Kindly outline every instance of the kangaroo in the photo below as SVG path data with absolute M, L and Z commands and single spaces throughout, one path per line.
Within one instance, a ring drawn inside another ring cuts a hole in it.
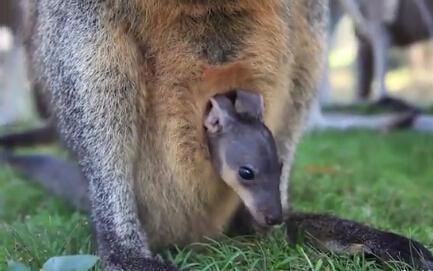
M 76 161 L 88 188 L 89 210 L 95 232 L 98 253 L 101 257 L 104 270 L 176 270 L 173 266 L 154 259 L 152 253 L 170 245 L 183 245 L 207 237 L 217 236 L 234 222 L 244 221 L 247 226 L 255 223 L 266 228 L 285 220 L 289 213 L 287 190 L 291 165 L 315 91 L 321 68 L 327 14 L 326 1 L 254 0 L 142 0 L 123 1 L 39 0 L 28 3 L 27 8 L 32 12 L 26 33 L 31 34 L 25 40 L 32 69 L 32 79 L 49 97 L 49 107 L 59 136 Z M 242 141 L 233 142 L 237 134 L 242 135 Z

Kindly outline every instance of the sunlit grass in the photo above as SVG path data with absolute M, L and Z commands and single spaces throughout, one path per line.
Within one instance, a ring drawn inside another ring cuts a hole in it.
M 322 132 L 309 135 L 302 141 L 298 153 L 292 179 L 291 199 L 295 208 L 306 211 L 322 211 L 374 225 L 382 229 L 394 231 L 419 240 L 433 249 L 433 166 L 433 137 L 409 132 L 390 134 L 381 134 L 359 131 L 346 133 L 336 132 Z M 5 260 L 14 259 L 29 264 L 37 270 L 49 257 L 65 254 L 92 253 L 89 226 L 85 217 L 71 209 L 61 201 L 51 197 L 34 185 L 30 185 L 17 174 L 3 166 L 0 170 L 0 270 L 5 270 Z M 181 249 L 177 252 L 166 252 L 162 255 L 182 267 L 188 267 L 192 270 L 327 270 L 382 270 L 380 266 L 359 256 L 337 255 L 320 252 L 313 248 L 305 247 L 290 247 L 285 240 L 283 228 L 277 228 L 268 236 L 257 236 L 229 239 L 213 240 Z M 390 269 L 401 270 L 396 267 Z

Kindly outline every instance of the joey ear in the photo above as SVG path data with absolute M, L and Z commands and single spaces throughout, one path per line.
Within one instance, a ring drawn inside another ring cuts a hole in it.
M 204 125 L 208 132 L 212 133 L 216 133 L 222 131 L 226 127 L 227 127 L 229 123 L 232 118 L 231 116 L 233 113 L 233 106 L 228 98 L 221 96 L 215 96 L 210 99 L 210 109 L 205 116 Z
M 264 107 L 264 103 L 262 95 L 259 94 L 251 91 L 241 90 L 237 90 L 236 92 L 235 109 L 238 113 L 243 113 L 255 118 L 262 120 L 263 118 Z

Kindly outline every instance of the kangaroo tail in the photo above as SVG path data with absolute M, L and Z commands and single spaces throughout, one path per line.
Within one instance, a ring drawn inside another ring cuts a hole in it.
M 88 185 L 86 180 L 83 176 L 78 166 L 72 162 L 48 155 L 20 155 L 7 152 L 0 153 L 0 163 L 4 163 L 15 169 L 31 181 L 40 185 L 46 189 L 52 194 L 66 200 L 76 208 L 86 212 L 89 210 L 89 201 L 87 193 Z

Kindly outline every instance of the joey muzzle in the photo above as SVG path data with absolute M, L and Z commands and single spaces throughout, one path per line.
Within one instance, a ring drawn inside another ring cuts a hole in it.
M 265 227 L 270 226 L 281 224 L 283 220 L 283 215 L 280 194 L 275 192 L 274 190 L 264 190 L 261 188 L 256 191 L 253 189 L 242 192 L 238 192 L 243 202 L 244 203 L 256 222 L 261 226 Z M 245 197 L 245 194 L 250 194 L 249 196 Z

